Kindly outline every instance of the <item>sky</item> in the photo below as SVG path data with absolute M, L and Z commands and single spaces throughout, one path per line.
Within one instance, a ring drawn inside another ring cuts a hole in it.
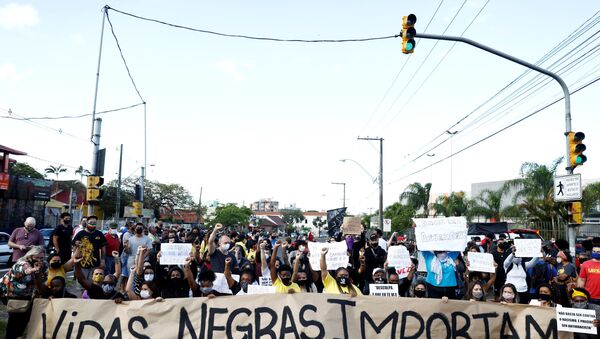
M 498 134 L 448 159 L 452 155 L 563 96 L 559 85 L 516 64 L 461 43 L 419 39 L 412 55 L 402 54 L 400 38 L 338 43 L 307 43 L 254 40 L 211 35 L 137 19 L 108 9 L 108 16 L 140 96 L 130 80 L 107 20 L 100 49 L 104 6 L 140 16 L 187 27 L 229 34 L 286 39 L 333 40 L 396 36 L 402 29 L 402 16 L 413 13 L 418 17 L 415 27 L 418 33 L 461 35 L 536 64 L 551 50 L 555 52 L 539 64 L 562 75 L 571 92 L 600 76 L 598 0 L 577 1 L 575 5 L 556 0 L 509 1 L 491 0 L 365 1 L 114 1 L 0 1 L 0 144 L 29 153 L 15 158 L 42 171 L 49 165 L 63 164 L 70 170 L 59 179 L 74 179 L 76 167 L 92 168 L 91 116 L 73 119 L 19 120 L 8 118 L 61 117 L 93 113 L 97 67 L 100 59 L 96 112 L 146 103 L 146 130 L 143 106 L 102 114 L 101 148 L 106 148 L 105 181 L 117 178 L 120 144 L 124 144 L 122 177 L 138 175 L 144 163 L 144 130 L 147 136 L 147 178 L 185 186 L 197 200 L 202 186 L 202 200 L 246 205 L 265 197 L 306 210 L 326 210 L 342 206 L 342 187 L 331 182 L 346 182 L 346 205 L 353 214 L 375 211 L 378 207 L 378 185 L 371 180 L 379 173 L 379 142 L 359 141 L 357 137 L 383 137 L 383 160 L 384 206 L 391 205 L 411 182 L 432 182 L 432 194 L 471 189 L 471 183 L 517 178 L 522 162 L 549 164 L 565 153 L 565 106 L 562 100 Z M 571 96 L 572 130 L 585 132 L 588 162 L 575 170 L 585 179 L 600 177 L 600 116 L 597 112 L 600 83 L 595 83 Z M 578 36 L 571 35 L 589 19 L 592 24 Z M 445 131 L 459 131 L 452 138 Z M 565 174 L 563 162 L 557 174 Z

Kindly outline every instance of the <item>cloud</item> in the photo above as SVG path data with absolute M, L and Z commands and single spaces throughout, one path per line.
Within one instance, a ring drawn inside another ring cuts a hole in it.
M 216 62 L 216 68 L 222 71 L 226 74 L 230 76 L 237 81 L 241 81 L 245 80 L 245 79 L 244 75 L 239 72 L 237 64 L 234 61 L 230 60 L 221 60 Z
M 19 73 L 16 68 L 14 64 L 7 63 L 5 64 L 0 65 L 0 80 L 5 80 L 14 81 L 14 82 L 22 80 L 28 77 L 32 74 L 32 70 L 30 69 L 23 73 Z
M 0 8 L 0 27 L 8 29 L 19 29 L 27 27 L 35 26 L 39 22 L 39 18 L 36 10 L 33 6 L 29 5 L 23 5 L 12 3 Z

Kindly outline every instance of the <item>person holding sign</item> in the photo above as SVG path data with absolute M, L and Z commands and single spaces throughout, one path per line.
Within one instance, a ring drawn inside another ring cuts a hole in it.
M 321 273 L 321 277 L 324 287 L 323 292 L 333 294 L 350 294 L 353 298 L 358 295 L 362 295 L 361 291 L 354 285 L 352 283 L 349 278 L 349 271 L 343 267 L 338 268 L 335 272 L 335 278 L 331 277 L 327 270 L 326 255 L 328 251 L 328 247 L 323 247 L 321 250 L 320 265 Z
M 527 281 L 527 270 L 535 266 L 538 258 L 533 258 L 529 261 L 525 263 L 521 258 L 515 256 L 516 247 L 512 245 L 511 250 L 512 252 L 507 256 L 504 262 L 504 269 L 506 273 L 505 285 L 508 284 L 515 287 L 519 295 L 520 304 L 528 304 L 530 299 Z
M 600 306 L 593 304 L 589 303 L 590 295 L 588 291 L 584 288 L 575 287 L 571 293 L 572 307 L 578 309 L 583 309 L 594 310 L 596 314 L 596 318 L 592 322 L 593 326 L 600 327 Z M 598 338 L 600 335 L 600 330 L 595 334 L 574 333 L 574 338 L 577 339 Z
M 421 251 L 426 262 L 427 274 L 426 280 L 427 284 L 427 289 L 429 298 L 438 298 L 447 297 L 450 299 L 456 299 L 456 294 L 455 290 L 457 285 L 457 264 L 456 262 L 459 252 L 435 251 L 436 252 L 426 251 Z
M 276 254 L 279 249 L 281 245 L 281 242 L 277 241 L 273 250 L 270 260 L 269 264 L 270 268 L 270 273 L 272 281 L 277 293 L 300 293 L 301 290 L 298 284 L 292 282 L 292 274 L 297 275 L 297 272 L 292 273 L 292 269 L 288 264 L 280 265 L 279 269 L 276 268 Z

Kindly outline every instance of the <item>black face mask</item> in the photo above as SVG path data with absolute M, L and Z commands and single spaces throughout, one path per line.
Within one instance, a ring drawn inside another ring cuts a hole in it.
M 539 294 L 539 300 L 546 301 L 550 301 L 551 299 L 551 295 L 541 294 Z
M 291 280 L 291 278 L 287 277 L 285 278 L 280 278 L 280 279 L 284 285 L 289 285 Z
M 421 290 L 414 290 L 414 293 L 415 297 L 420 298 L 426 297 L 425 296 L 425 291 Z
M 298 280 L 297 283 L 299 286 L 303 286 L 307 285 L 308 281 L 305 279 L 303 280 Z
M 142 234 L 143 232 L 143 228 L 136 228 L 135 230 L 136 234 Z
M 50 267 L 54 269 L 57 269 L 61 267 L 62 265 L 62 263 L 60 262 L 52 262 L 51 264 L 50 262 Z
M 337 280 L 337 281 L 340 286 L 344 286 L 344 287 L 348 285 L 348 279 L 345 277 L 339 277 L 335 279 Z
M 170 280 L 173 284 L 177 285 L 181 285 L 183 282 L 183 278 L 179 277 L 175 278 L 171 278 Z
M 72 221 L 70 220 L 63 220 L 64 225 L 68 226 L 69 224 L 70 226 Z

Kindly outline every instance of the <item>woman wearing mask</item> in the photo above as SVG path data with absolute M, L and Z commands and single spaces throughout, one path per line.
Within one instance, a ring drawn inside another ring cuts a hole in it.
M 133 283 L 132 276 L 136 267 L 132 267 L 132 271 L 127 281 L 126 289 L 129 300 L 146 300 L 154 298 L 157 301 L 163 301 L 163 297 L 160 297 L 160 293 L 155 283 L 151 281 L 144 281 L 141 285 L 139 293 L 134 292 L 132 287 Z
M 559 251 L 556 258 L 557 264 L 557 275 L 554 280 L 558 289 L 558 293 L 559 303 L 564 307 L 570 307 L 569 288 L 568 289 L 569 284 L 573 284 L 577 282 L 577 271 L 575 266 L 572 262 L 572 256 L 568 253 L 562 252 L 564 251 Z
M 426 279 L 428 295 L 429 298 L 439 298 L 446 297 L 452 299 L 456 299 L 456 289 L 458 284 L 457 277 L 457 264 L 456 260 L 460 252 L 434 251 L 436 252 L 424 251 L 422 253 L 425 260 L 427 271 L 427 275 Z
M 484 287 L 486 285 L 479 281 L 471 281 L 469 284 L 467 292 L 465 296 L 465 300 L 474 301 L 484 302 L 486 301 L 485 294 L 486 293 Z
M 165 271 L 166 267 L 160 265 L 160 260 L 161 254 L 160 251 L 157 255 L 157 261 L 155 269 L 155 281 L 157 284 L 162 298 L 166 299 L 171 298 L 186 298 L 190 296 L 190 284 L 185 278 L 184 271 L 177 266 L 171 266 Z
M 276 254 L 282 243 L 277 242 L 273 250 L 270 261 L 270 273 L 272 281 L 272 284 L 275 288 L 277 293 L 297 293 L 301 292 L 300 286 L 292 281 L 292 275 L 297 274 L 290 266 L 285 264 L 280 266 L 279 268 L 276 268 Z
M 18 259 L 11 269 L 2 279 L 0 286 L 0 294 L 4 298 L 8 299 L 7 307 L 8 315 L 8 321 L 6 327 L 6 339 L 12 339 L 22 336 L 30 318 L 32 306 L 32 301 L 35 284 L 35 273 L 45 271 L 45 249 L 41 246 L 33 246 L 24 256 Z
M 548 284 L 540 284 L 536 290 L 536 300 L 532 300 L 529 304 L 533 305 L 545 307 L 556 307 L 556 302 L 555 304 L 554 297 L 552 287 Z
M 593 320 L 592 323 L 596 328 L 600 327 L 600 306 L 598 305 L 589 303 L 590 295 L 588 291 L 584 288 L 574 287 L 571 293 L 572 308 L 594 310 L 596 314 L 596 319 Z M 574 339 L 587 339 L 596 338 L 600 337 L 600 328 L 595 335 L 594 334 L 574 333 Z
M 292 281 L 296 283 L 300 286 L 302 292 L 317 293 L 317 288 L 313 282 L 318 279 L 318 273 L 312 270 L 308 257 L 306 257 L 304 245 L 300 245 L 295 257 L 293 273 L 292 277 Z
M 414 286 L 412 292 L 413 297 L 418 298 L 426 298 L 428 297 L 427 292 L 427 285 L 425 282 L 421 281 L 419 282 L 417 282 Z
M 520 303 L 527 304 L 529 303 L 529 290 L 527 282 L 527 270 L 534 267 L 538 259 L 537 257 L 533 258 L 529 262 L 524 263 L 521 258 L 515 257 L 516 248 L 512 245 L 511 252 L 506 258 L 503 265 L 506 273 L 506 277 L 505 284 L 511 284 L 511 286 L 515 287 L 519 295 Z
M 350 281 L 348 268 L 340 267 L 335 272 L 335 277 L 331 277 L 327 270 L 326 255 L 328 251 L 327 246 L 321 249 L 320 265 L 321 271 L 321 278 L 324 286 L 323 293 L 340 294 L 350 294 L 353 298 L 358 295 L 362 295 L 361 291 Z
M 505 304 L 512 304 L 519 303 L 519 293 L 518 293 L 516 288 L 513 284 L 509 283 L 506 283 L 506 284 L 502 286 L 501 291 L 500 303 Z
M 72 270 L 74 266 L 74 262 L 73 258 L 69 259 L 66 263 L 62 263 L 61 256 L 59 253 L 53 251 L 49 253 L 48 262 L 47 281 L 46 283 L 49 288 L 50 283 L 53 278 L 59 276 L 64 278 L 66 273 Z
M 38 272 L 36 275 L 36 287 L 40 293 L 40 297 L 49 299 L 72 298 L 76 298 L 78 297 L 68 292 L 66 288 L 66 281 L 64 277 L 60 276 L 55 276 L 50 282 L 49 286 L 44 285 L 43 276 Z

